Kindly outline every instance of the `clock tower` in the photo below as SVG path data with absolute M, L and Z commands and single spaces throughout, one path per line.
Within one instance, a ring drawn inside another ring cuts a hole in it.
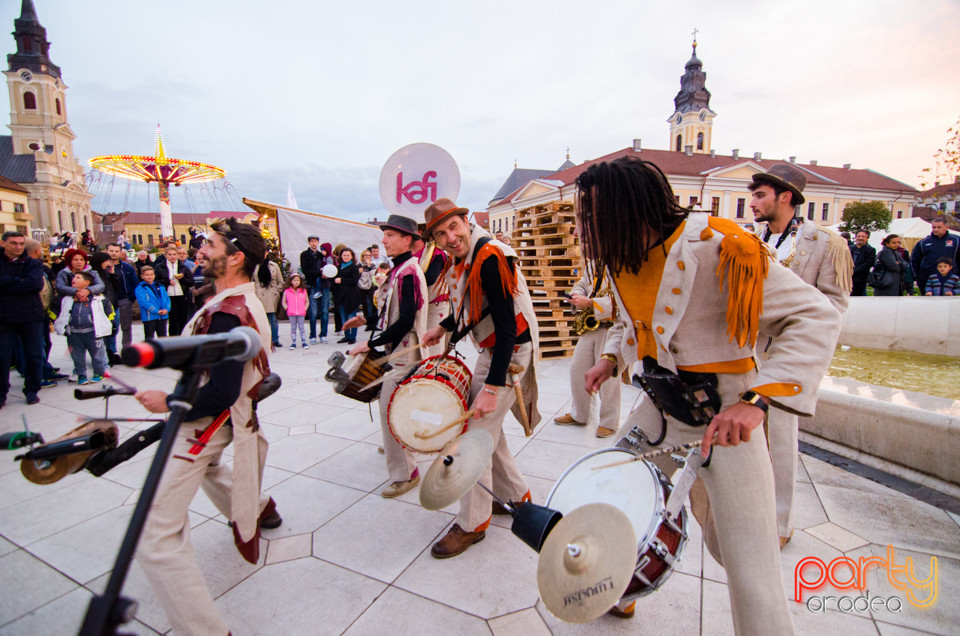
M 16 52 L 7 55 L 8 69 L 4 73 L 7 79 L 11 110 L 9 126 L 12 136 L 0 136 L 0 174 L 22 185 L 29 191 L 28 208 L 33 228 L 59 233 L 67 231 L 76 232 L 94 229 L 90 206 L 91 197 L 85 185 L 83 168 L 73 153 L 73 142 L 76 136 L 69 126 L 65 93 L 67 88 L 61 77 L 61 69 L 51 61 L 45 28 L 39 22 L 33 0 L 22 0 L 21 16 L 14 21 Z
M 694 30 L 693 52 L 692 56 L 685 66 L 685 72 L 681 78 L 681 89 L 675 97 L 675 110 L 668 120 L 670 127 L 670 135 L 669 148 L 674 151 L 685 152 L 689 147 L 693 153 L 710 153 L 712 138 L 712 121 L 717 114 L 708 108 L 711 94 L 705 87 L 706 74 L 702 69 L 702 63 L 696 55 L 697 44 Z

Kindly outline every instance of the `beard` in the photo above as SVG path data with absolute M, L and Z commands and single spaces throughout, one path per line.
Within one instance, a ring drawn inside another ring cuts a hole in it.
M 227 270 L 227 259 L 226 255 L 221 257 L 212 259 L 210 258 L 206 258 L 204 264 L 204 277 L 216 280 L 224 277 Z

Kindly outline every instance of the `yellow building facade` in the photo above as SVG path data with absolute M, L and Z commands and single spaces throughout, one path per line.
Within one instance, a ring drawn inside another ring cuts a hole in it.
M 31 222 L 34 218 L 28 211 L 28 190 L 4 177 L 0 176 L 0 232 L 17 231 L 27 237 L 31 237 Z

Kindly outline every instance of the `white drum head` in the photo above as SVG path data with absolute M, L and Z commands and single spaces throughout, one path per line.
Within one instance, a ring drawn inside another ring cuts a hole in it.
M 459 436 L 467 424 L 462 424 L 433 437 L 425 438 L 417 437 L 417 433 L 426 434 L 434 432 L 462 416 L 464 412 L 460 396 L 450 387 L 441 382 L 425 378 L 413 380 L 398 387 L 392 397 L 389 407 L 388 419 L 390 428 L 394 435 L 405 447 L 418 452 L 426 453 L 439 452 L 446 444 Z
M 592 470 L 596 467 L 637 457 L 635 453 L 620 448 L 609 448 L 590 453 L 571 466 L 557 481 L 546 502 L 547 507 L 557 510 L 565 515 L 578 507 L 592 503 L 606 503 L 617 507 L 627 515 L 634 527 L 639 546 L 644 546 L 651 539 L 659 524 L 659 514 L 663 507 L 663 493 L 655 472 L 647 462 L 640 460 L 612 467 Z

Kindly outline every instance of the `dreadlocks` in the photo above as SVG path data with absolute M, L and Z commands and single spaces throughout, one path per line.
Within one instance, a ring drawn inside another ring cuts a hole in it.
M 259 230 L 252 225 L 237 220 L 233 218 L 228 218 L 211 224 L 211 229 L 225 238 L 228 255 L 240 250 L 244 255 L 243 270 L 247 277 L 252 277 L 255 267 L 263 261 L 266 250 L 266 243 Z
M 679 205 L 663 172 L 654 163 L 625 157 L 616 160 L 592 165 L 575 180 L 578 190 L 578 220 L 586 259 L 597 263 L 599 272 L 605 266 L 613 275 L 625 270 L 636 274 L 647 259 L 647 253 L 651 246 L 666 239 L 686 217 L 689 211 Z

